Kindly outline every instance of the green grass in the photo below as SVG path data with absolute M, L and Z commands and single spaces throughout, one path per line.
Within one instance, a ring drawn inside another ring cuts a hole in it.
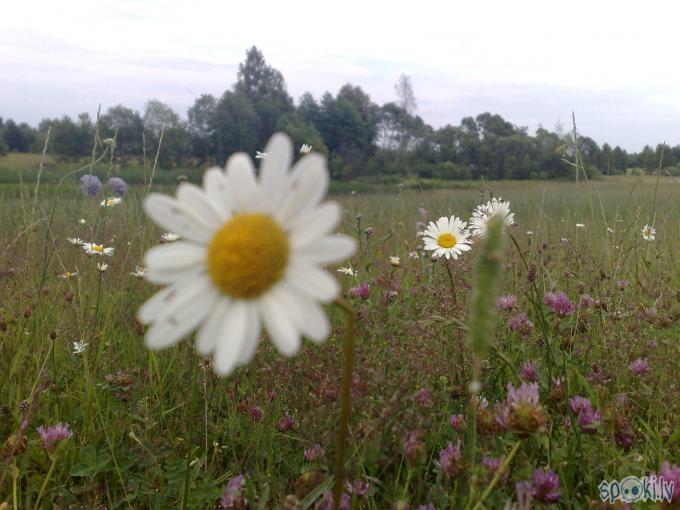
M 351 261 L 359 276 L 336 274 L 346 291 L 364 280 L 372 287 L 369 300 L 352 300 L 359 317 L 347 472 L 351 480 L 365 480 L 372 486 L 367 496 L 353 498 L 354 508 L 386 509 L 403 500 L 413 508 L 432 501 L 437 508 L 460 508 L 479 499 L 493 476 L 478 463 L 483 456 L 504 457 L 517 448 L 507 473 L 500 477 L 483 504 L 496 509 L 515 499 L 514 483 L 530 478 L 534 468 L 548 466 L 560 475 L 563 506 L 589 509 L 597 503 L 599 482 L 657 471 L 664 460 L 680 464 L 680 385 L 677 375 L 680 362 L 680 237 L 680 184 L 663 178 L 657 192 L 654 178 L 616 178 L 593 183 L 511 182 L 486 183 L 494 194 L 510 201 L 517 225 L 509 229 L 522 253 L 508 239 L 503 253 L 499 292 L 518 295 L 517 311 L 499 311 L 491 348 L 481 361 L 482 391 L 491 406 L 476 417 L 475 464 L 464 464 L 455 478 L 446 477 L 435 465 L 440 450 L 463 435 L 451 428 L 450 415 L 467 413 L 472 358 L 461 323 L 466 324 L 476 249 L 451 264 L 452 282 L 442 263 L 408 257 L 419 246 L 415 225 L 419 207 L 427 208 L 430 220 L 453 213 L 465 219 L 486 194 L 479 183 L 454 189 L 373 188 L 339 196 L 344 212 L 341 231 L 361 236 L 365 250 Z M 254 361 L 225 380 L 202 368 L 190 340 L 160 353 L 149 352 L 143 345 L 143 328 L 134 320 L 137 309 L 158 288 L 130 275 L 162 233 L 142 213 L 143 186 L 135 185 L 121 205 L 108 210 L 79 193 L 78 176 L 70 176 L 58 191 L 48 164 L 32 214 L 34 183 L 0 185 L 0 443 L 16 433 L 25 419 L 26 449 L 11 459 L 0 449 L 0 504 L 17 499 L 18 508 L 32 509 L 50 466 L 35 427 L 67 421 L 74 434 L 61 449 L 42 498 L 42 508 L 180 508 L 188 458 L 191 462 L 188 508 L 215 508 L 227 480 L 241 472 L 247 478 L 250 508 L 282 508 L 284 498 L 294 493 L 307 509 L 330 483 L 334 455 L 341 372 L 342 313 L 330 308 L 334 326 L 332 337 L 322 345 L 307 343 L 298 356 L 284 360 L 265 339 Z M 536 361 L 547 431 L 524 435 L 500 428 L 493 419 L 493 403 L 505 400 L 507 383 L 518 386 L 520 366 L 528 360 Z M 577 302 L 582 294 L 592 295 L 596 305 L 560 319 L 542 305 L 543 294 L 554 286 Z M 574 395 L 588 396 L 603 417 L 595 434 L 581 433 L 567 400 Z M 68 236 L 116 247 L 108 272 L 98 273 L 94 259 L 65 240 Z M 508 329 L 505 321 L 523 310 L 536 326 L 526 339 Z M 422 455 L 407 459 L 401 440 L 413 430 L 424 443 Z M 636 358 L 649 358 L 649 374 L 635 377 L 627 367 Z M 302 452 L 318 442 L 326 455 L 314 462 L 306 461 Z M 658 232 L 655 242 L 642 241 L 640 227 L 653 221 Z M 287 413 L 297 422 L 292 430 L 279 431 L 276 424 Z M 535 287 L 529 284 L 523 259 L 536 265 Z M 432 393 L 432 403 L 415 401 L 415 393 L 424 388 Z M 83 355 L 73 354 L 72 341 L 89 343 Z M 260 407 L 265 415 L 258 421 L 251 418 L 251 408 Z M 390 255 L 401 256 L 400 268 L 390 267 Z M 76 279 L 58 279 L 65 271 L 78 271 Z M 187 444 L 189 424 L 194 424 L 193 440 Z M 622 447 L 623 435 L 630 434 L 630 447 Z M 560 390 L 548 377 L 564 379 Z M 105 166 L 96 170 L 104 178 L 110 170 Z M 631 283 L 623 290 L 616 284 L 623 279 Z M 368 238 L 362 232 L 369 225 L 374 233 Z M 170 192 L 171 175 L 162 189 Z M 25 179 L 34 162 L 22 170 Z

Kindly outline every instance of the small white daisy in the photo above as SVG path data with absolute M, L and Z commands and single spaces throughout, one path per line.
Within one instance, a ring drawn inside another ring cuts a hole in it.
M 310 153 L 312 150 L 312 146 L 307 144 L 303 144 L 298 152 L 303 155 Z
M 462 252 L 471 250 L 469 238 L 469 233 L 466 229 L 467 223 L 452 215 L 450 218 L 444 217 L 439 218 L 436 222 L 430 222 L 426 230 L 423 238 L 425 250 L 433 251 L 432 258 L 439 258 L 443 256 L 447 259 L 451 258 L 455 260 Z
M 395 267 L 398 267 L 400 264 L 400 257 L 396 256 L 390 256 L 390 264 Z
M 576 223 L 576 228 L 581 228 L 581 229 L 585 228 L 585 224 L 581 223 Z
M 472 236 L 484 236 L 486 233 L 488 220 L 491 216 L 496 214 L 502 217 L 506 226 L 510 226 L 514 224 L 514 213 L 510 213 L 510 202 L 504 201 L 499 197 L 498 199 L 494 197 L 490 201 L 485 204 L 480 204 L 473 212 L 469 222 L 469 228 Z
M 529 236 L 529 237 L 534 235 L 534 232 L 532 231 L 526 231 L 526 235 Z
M 417 251 L 413 251 L 408 254 L 409 258 L 414 259 L 412 260 L 417 260 L 420 258 L 418 253 Z
M 349 276 L 356 276 L 357 274 L 358 273 L 352 269 L 354 268 L 348 267 L 340 267 L 342 268 L 338 268 L 337 271 Z
M 79 355 L 83 353 L 88 345 L 89 344 L 81 340 L 80 341 L 76 341 L 72 342 L 73 348 L 73 353 L 77 355 Z
M 166 242 L 168 243 L 177 241 L 180 237 L 176 234 L 171 232 L 166 232 L 161 235 L 161 240 L 162 242 Z
M 645 241 L 653 241 L 655 240 L 656 230 L 653 226 L 647 224 L 641 229 L 642 236 Z
M 341 208 L 333 202 L 322 202 L 330 182 L 324 156 L 314 152 L 304 156 L 291 167 L 294 147 L 286 135 L 277 132 L 265 147 L 269 157 L 262 161 L 258 176 L 249 157 L 242 153 L 231 155 L 225 169 L 211 168 L 204 175 L 202 188 L 189 183 L 180 184 L 174 197 L 153 193 L 146 198 L 144 205 L 147 214 L 160 226 L 178 233 L 183 240 L 154 247 L 145 256 L 148 281 L 166 286 L 139 308 L 138 317 L 142 323 L 151 324 L 146 336 L 146 345 L 153 349 L 167 348 L 197 329 L 195 346 L 201 356 L 213 355 L 214 371 L 225 376 L 238 366 L 248 364 L 256 352 L 263 326 L 279 352 L 290 357 L 300 349 L 302 335 L 320 343 L 330 334 L 330 322 L 322 306 L 339 296 L 340 284 L 322 267 L 348 259 L 357 248 L 354 239 L 333 233 L 341 218 Z
M 100 205 L 104 207 L 113 207 L 121 203 L 122 202 L 122 198 L 118 197 L 108 197 L 101 202 Z
M 82 225 L 82 224 L 86 224 L 87 223 L 85 219 L 83 218 L 82 218 L 77 222 Z
M 58 274 L 58 278 L 63 279 L 69 279 L 77 276 L 79 272 L 75 271 L 73 272 L 66 272 L 59 275 Z
M 255 159 L 266 159 L 268 156 L 267 152 L 264 152 L 256 151 Z
M 114 247 L 105 247 L 100 244 L 86 242 L 82 242 L 82 246 L 86 253 L 93 255 L 93 254 L 100 255 L 112 256 L 114 252 Z
M 83 243 L 83 241 L 79 238 L 67 238 L 67 241 L 72 244 L 75 245 L 82 245 Z
M 106 272 L 109 267 L 109 265 L 105 263 L 99 263 L 98 261 L 97 266 L 99 271 L 102 272 Z
M 614 233 L 614 231 L 611 227 L 607 227 L 606 229 L 607 233 L 612 234 Z
M 135 266 L 135 271 L 130 273 L 133 276 L 140 278 L 144 277 L 146 274 L 146 268 L 142 266 Z

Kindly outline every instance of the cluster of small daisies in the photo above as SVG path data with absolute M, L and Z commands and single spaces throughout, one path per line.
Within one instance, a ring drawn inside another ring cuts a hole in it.
M 497 215 L 503 218 L 505 226 L 514 225 L 514 214 L 510 210 L 510 203 L 494 197 L 489 201 L 476 207 L 473 211 L 468 223 L 453 215 L 449 218 L 441 217 L 436 222 L 432 222 L 419 234 L 423 237 L 424 249 L 432 252 L 432 258 L 437 259 L 442 257 L 456 260 L 462 253 L 471 249 L 472 238 L 485 236 L 489 219 L 493 216 Z M 417 258 L 416 254 L 410 257 Z

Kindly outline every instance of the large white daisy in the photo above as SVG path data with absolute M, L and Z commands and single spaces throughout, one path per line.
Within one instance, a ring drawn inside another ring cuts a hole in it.
M 483 236 L 486 234 L 488 219 L 494 215 L 500 215 L 504 220 L 505 226 L 510 226 L 514 224 L 514 213 L 510 212 L 510 203 L 499 198 L 494 197 L 485 204 L 480 204 L 473 212 L 469 222 L 470 233 L 474 236 Z
M 432 258 L 439 258 L 443 256 L 447 259 L 457 259 L 460 254 L 471 249 L 469 242 L 469 234 L 466 229 L 467 223 L 452 215 L 450 218 L 444 217 L 439 218 L 436 222 L 430 222 L 424 233 L 423 238 L 425 250 L 432 251 Z
M 287 136 L 277 132 L 268 142 L 257 177 L 250 157 L 243 153 L 234 154 L 228 160 L 226 170 L 211 168 L 204 175 L 202 188 L 188 183 L 181 184 L 174 198 L 153 192 L 145 201 L 145 211 L 161 227 L 177 233 L 182 240 L 153 247 L 145 256 L 146 278 L 151 282 L 167 286 L 142 305 L 138 313 L 141 322 L 152 324 L 146 335 L 146 346 L 161 349 L 172 345 L 194 330 L 198 331 L 195 342 L 198 352 L 204 356 L 212 354 L 216 372 L 226 376 L 237 366 L 247 364 L 255 353 L 263 325 L 280 353 L 291 356 L 300 349 L 302 335 L 320 343 L 330 334 L 330 323 L 321 304 L 330 302 L 339 294 L 340 286 L 321 266 L 346 260 L 356 250 L 353 238 L 332 233 L 340 220 L 341 210 L 335 202 L 321 202 L 330 183 L 325 158 L 316 152 L 306 155 L 291 168 L 294 147 Z

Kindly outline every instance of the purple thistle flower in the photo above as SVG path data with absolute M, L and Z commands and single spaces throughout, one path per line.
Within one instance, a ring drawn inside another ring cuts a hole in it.
M 325 449 L 319 444 L 315 444 L 309 448 L 304 450 L 304 458 L 309 462 L 315 462 L 320 460 L 324 457 L 325 453 Z
M 509 295 L 501 296 L 497 298 L 496 303 L 496 307 L 500 310 L 512 310 L 516 308 L 517 302 L 517 297 L 513 293 Z
M 318 510 L 335 510 L 334 500 L 332 491 L 326 491 L 322 499 L 319 503 L 317 507 Z M 347 493 L 343 492 L 340 497 L 339 510 L 350 510 L 350 497 Z
M 47 427 L 46 429 L 42 426 L 38 427 L 37 431 L 41 438 L 45 449 L 49 453 L 53 452 L 60 442 L 69 438 L 73 435 L 69 428 L 68 423 L 59 423 L 56 425 Z
M 111 177 L 108 182 L 109 187 L 110 187 L 114 195 L 121 197 L 126 196 L 128 191 L 128 187 L 124 180 L 118 177 Z
M 82 193 L 88 196 L 93 197 L 97 196 L 100 192 L 102 188 L 102 184 L 99 178 L 94 175 L 87 174 L 80 177 Z
M 522 366 L 520 372 L 520 377 L 525 381 L 532 382 L 536 382 L 538 379 L 537 370 L 538 366 L 535 362 L 531 361 L 526 361 Z
M 629 369 L 634 375 L 639 376 L 645 375 L 649 370 L 649 363 L 647 358 L 640 358 L 631 362 L 628 367 Z
M 462 467 L 461 441 L 459 438 L 455 446 L 453 442 L 449 442 L 446 448 L 442 449 L 439 454 L 439 459 L 435 463 L 440 469 L 444 473 L 448 476 L 453 477 L 457 475 L 461 471 Z
M 673 483 L 673 494 L 671 498 L 671 503 L 676 503 L 680 502 L 680 466 L 672 465 L 667 461 L 664 461 L 659 472 L 659 477 L 663 477 L 664 484 L 668 484 Z
M 526 314 L 522 312 L 515 317 L 508 320 L 507 324 L 510 329 L 527 338 L 533 329 L 534 325 L 528 318 Z
M 465 420 L 463 415 L 461 414 L 451 415 L 450 420 L 451 425 L 457 432 L 461 432 L 464 430 L 465 426 Z
M 355 298 L 366 299 L 370 296 L 370 290 L 368 284 L 363 282 L 357 287 L 350 288 L 349 292 L 351 296 Z
M 560 478 L 553 470 L 537 468 L 532 475 L 532 496 L 539 501 L 549 504 L 556 503 L 560 498 Z
M 544 303 L 549 306 L 552 311 L 557 315 L 564 316 L 572 314 L 576 308 L 572 301 L 567 297 L 565 293 L 560 291 L 561 292 L 549 292 L 544 295 Z
M 421 388 L 415 395 L 415 400 L 418 405 L 422 407 L 428 408 L 433 405 L 433 396 L 432 391 L 427 388 Z
M 243 475 L 239 475 L 230 479 L 220 501 L 222 509 L 245 509 L 248 503 L 244 493 L 246 481 Z

